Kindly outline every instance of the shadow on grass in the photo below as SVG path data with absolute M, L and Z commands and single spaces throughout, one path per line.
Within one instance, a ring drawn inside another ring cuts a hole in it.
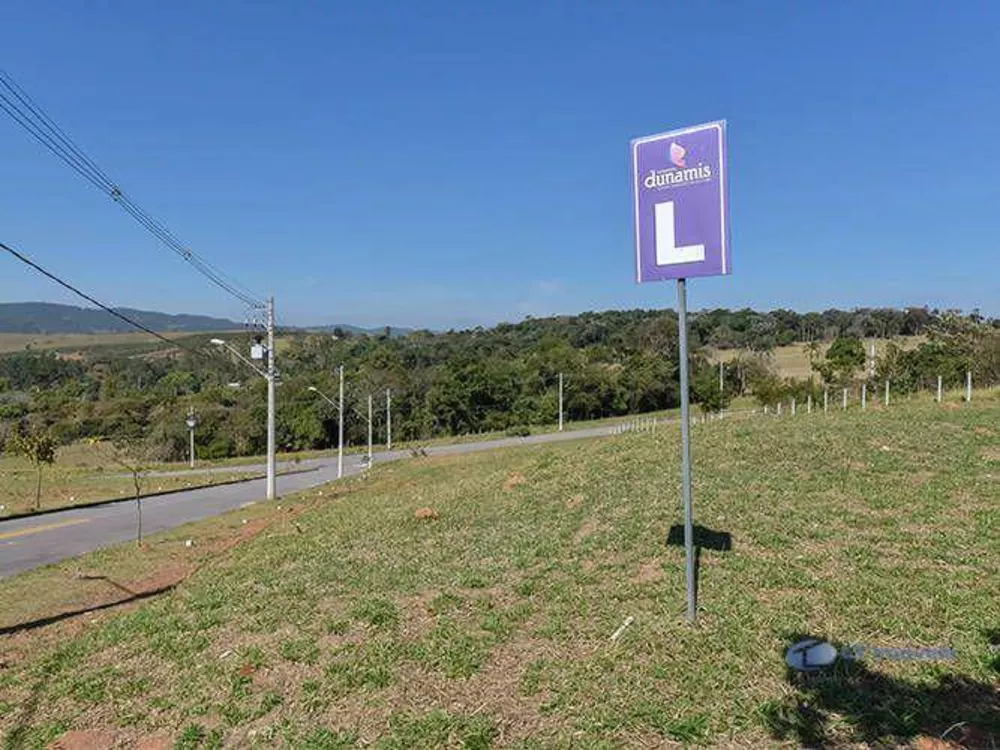
M 82 576 L 87 580 L 105 580 L 111 585 L 125 593 L 125 597 L 109 602 L 68 611 L 26 622 L 8 626 L 0 627 L 0 636 L 10 635 L 31 630 L 49 625 L 81 615 L 121 606 L 126 604 L 151 598 L 170 591 L 177 586 L 178 582 L 171 583 L 151 590 L 136 592 L 104 576 Z
M 873 670 L 863 662 L 839 659 L 832 666 L 817 672 L 804 672 L 788 669 L 785 677 L 796 692 L 785 700 L 767 702 L 758 709 L 765 725 L 776 739 L 794 741 L 811 748 L 842 747 L 858 743 L 876 747 L 899 747 L 922 736 L 942 740 L 936 747 L 1000 748 L 1000 690 L 996 684 L 983 683 L 957 675 L 940 675 L 925 683 L 905 681 Z M 812 636 L 797 633 L 786 635 L 789 646 Z M 1000 659 L 990 665 L 1000 672 Z M 839 650 L 840 645 L 828 640 Z
M 703 549 L 715 551 L 729 551 L 733 548 L 732 536 L 727 532 L 717 531 L 698 525 L 693 525 L 693 544 L 695 551 L 694 571 L 695 575 L 695 589 L 696 597 L 699 586 L 700 574 L 700 560 Z M 685 547 L 684 524 L 675 524 L 669 530 L 667 544 L 672 546 Z

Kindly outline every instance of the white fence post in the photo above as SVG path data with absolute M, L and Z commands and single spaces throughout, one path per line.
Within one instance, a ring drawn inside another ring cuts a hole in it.
M 823 408 L 824 414 L 827 413 L 828 409 L 828 389 L 824 389 L 824 403 Z
M 807 414 L 811 414 L 812 412 L 812 400 L 811 395 L 810 393 L 807 397 Z
M 866 383 L 862 383 L 861 400 L 861 406 L 862 410 L 866 410 Z
M 796 399 L 792 396 L 791 403 L 791 416 L 795 416 L 796 412 Z
M 971 370 L 968 370 L 966 380 L 966 402 L 971 402 L 972 390 L 972 375 Z
M 885 383 L 885 389 L 884 406 L 888 406 L 890 402 L 890 381 L 887 379 Z
M 842 406 L 842 410 L 846 410 L 847 406 L 848 394 L 848 390 L 845 386 L 843 389 Z
M 936 399 L 937 403 L 941 403 L 942 397 L 942 376 L 938 374 L 937 379 L 937 394 Z

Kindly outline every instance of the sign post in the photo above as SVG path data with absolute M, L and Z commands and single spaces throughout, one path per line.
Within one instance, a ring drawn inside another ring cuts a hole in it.
M 719 121 L 636 139 L 631 144 L 637 283 L 677 280 L 682 450 L 682 500 L 684 511 L 684 535 L 686 564 L 687 620 L 694 624 L 697 616 L 691 475 L 688 336 L 686 280 L 693 277 L 731 274 L 728 209 L 726 123 Z

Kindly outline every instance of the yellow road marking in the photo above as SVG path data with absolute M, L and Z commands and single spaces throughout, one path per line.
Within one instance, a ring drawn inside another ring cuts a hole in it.
M 51 530 L 68 526 L 89 522 L 89 519 L 81 518 L 26 528 L 14 531 L 0 533 L 0 540 L 10 539 Z

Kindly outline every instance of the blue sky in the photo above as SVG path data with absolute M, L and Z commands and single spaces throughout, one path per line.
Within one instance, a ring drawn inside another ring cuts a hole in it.
M 133 198 L 195 250 L 260 294 L 274 292 L 281 321 L 290 324 L 339 322 L 450 327 L 593 309 L 674 306 L 672 284 L 634 284 L 628 142 L 633 137 L 718 118 L 728 120 L 734 275 L 691 282 L 690 305 L 804 309 L 877 305 L 959 307 L 1000 315 L 1000 151 L 995 127 L 1000 113 L 1000 7 L 995 3 L 744 3 L 608 2 L 404 3 L 125 1 L 78 3 L 7 0 L 2 65 Z M 2 115 L 0 119 L 0 237 L 107 302 L 149 309 L 242 317 L 242 306 L 207 283 Z M 13 261 L 0 258 L 0 301 L 73 299 Z

